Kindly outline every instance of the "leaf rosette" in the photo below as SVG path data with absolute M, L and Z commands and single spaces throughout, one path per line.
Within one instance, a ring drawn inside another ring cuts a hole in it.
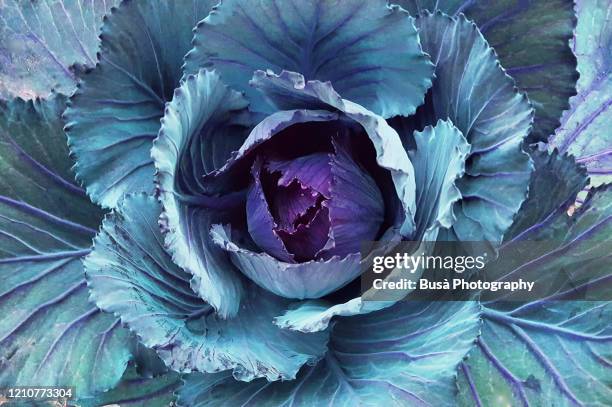
M 109 210 L 91 248 L 29 218 L 58 223 L 56 219 L 18 203 L 19 199 L 41 200 L 28 190 L 4 192 L 0 201 L 0 231 L 20 247 L 0 259 L 0 272 L 42 258 L 62 263 L 12 280 L 8 291 L 0 294 L 0 310 L 20 288 L 34 286 L 56 267 L 80 294 L 85 285 L 67 252 L 82 258 L 90 300 L 98 306 L 68 322 L 46 353 L 29 357 L 41 366 L 56 363 L 55 348 L 64 351 L 61 336 L 74 325 L 95 337 L 103 327 L 100 349 L 112 348 L 104 339 L 114 331 L 112 347 L 124 346 L 119 365 L 92 350 L 94 362 L 112 366 L 101 384 L 85 379 L 87 403 L 95 403 L 94 392 L 111 389 L 99 400 L 120 400 L 131 395 L 130 383 L 142 373 L 134 369 L 160 357 L 139 393 L 140 400 L 169 400 L 179 384 L 175 372 L 187 373 L 178 393 L 179 402 L 188 405 L 316 404 L 323 398 L 352 405 L 449 405 L 456 397 L 456 382 L 467 384 L 458 399 L 490 400 L 487 372 L 496 368 L 509 380 L 506 390 L 522 401 L 536 398 L 513 378 L 522 372 L 499 345 L 490 346 L 491 336 L 508 329 L 535 354 L 539 338 L 531 339 L 532 330 L 548 330 L 563 337 L 565 330 L 546 327 L 558 321 L 545 312 L 508 311 L 496 303 L 398 301 L 411 294 L 402 290 L 394 300 L 373 301 L 360 291 L 359 277 L 375 252 L 362 252 L 364 242 L 379 241 L 391 246 L 402 240 L 419 242 L 419 249 L 430 250 L 438 240 L 485 241 L 503 253 L 504 243 L 551 219 L 566 223 L 562 213 L 585 179 L 570 158 L 524 150 L 527 139 L 543 139 L 556 125 L 569 97 L 574 94 L 575 60 L 566 43 L 573 20 L 567 7 L 559 8 L 559 24 L 551 23 L 538 5 L 520 6 L 506 17 L 496 6 L 488 10 L 478 0 L 459 7 L 453 2 L 401 1 L 403 8 L 383 0 L 357 1 L 237 0 L 176 2 L 124 0 L 103 19 L 97 65 L 89 54 L 98 43 L 87 37 L 88 67 L 77 72 L 81 80 L 63 115 L 76 175 L 90 199 Z M 540 174 L 567 174 L 567 189 L 551 193 L 550 207 L 533 204 L 542 189 Z M 521 32 L 522 16 L 559 29 L 545 38 L 556 38 L 554 46 L 546 47 Z M 607 226 L 606 186 L 595 191 L 573 227 L 579 229 L 601 206 Z M 28 224 L 37 233 L 55 236 L 57 241 L 40 251 L 28 233 L 12 235 L 4 230 L 6 223 Z M 550 98 L 533 84 L 557 76 L 535 63 L 550 54 L 561 82 Z M 29 318 L 12 315 L 11 326 L 0 325 L 0 341 L 23 342 L 15 334 Z M 68 228 L 80 213 L 67 213 L 51 194 L 51 203 L 27 202 L 67 218 L 59 224 Z M 560 396 L 578 402 L 573 390 L 583 382 L 565 383 L 555 375 L 545 386 L 561 388 Z M 13 140 L 1 134 L 6 145 L 38 160 L 37 151 L 20 137 Z M 553 350 L 547 348 L 525 361 L 549 361 L 538 381 L 555 365 Z M 596 323 L 579 332 L 592 342 L 607 341 Z M 59 179 L 32 164 L 28 170 L 50 181 Z M 134 338 L 156 353 L 141 355 L 133 348 Z M 32 296 L 27 302 L 33 313 L 48 306 Z M 66 181 L 60 186 L 87 198 L 78 186 Z M 30 360 L 20 351 L 11 372 Z M 36 94 L 54 77 L 39 76 Z M 5 117 L 25 107 L 19 104 L 2 109 Z M 61 81 L 61 89 L 72 89 L 72 75 Z M 505 35 L 517 38 L 517 44 L 497 43 Z M 80 54 L 59 57 L 62 67 Z M 30 130 L 12 125 L 22 137 Z M 575 232 L 560 233 L 561 238 L 570 240 Z M 49 42 L 48 49 L 54 53 L 58 43 Z M 558 306 L 563 316 L 573 310 Z M 10 7 L 11 27 L 17 25 Z M 9 160 L 0 164 L 19 168 Z
M 477 28 L 461 17 L 451 18 L 439 14 L 423 15 L 417 21 L 401 8 L 380 1 L 347 3 L 341 10 L 324 0 L 304 3 L 223 1 L 196 27 L 192 50 L 185 57 L 183 77 L 171 96 L 163 77 L 176 71 L 159 71 L 159 78 L 143 76 L 138 91 L 148 84 L 156 102 L 166 100 L 159 133 L 150 150 L 159 204 L 145 195 L 120 196 L 129 186 L 143 183 L 130 171 L 113 180 L 93 171 L 92 187 L 112 185 L 95 196 L 108 206 L 119 205 L 105 223 L 85 264 L 93 299 L 102 309 L 115 313 L 174 370 L 212 372 L 230 369 L 238 380 L 295 378 L 302 364 L 345 364 L 340 355 L 348 349 L 341 341 L 333 345 L 335 354 L 324 356 L 334 337 L 333 318 L 355 316 L 347 329 L 355 329 L 360 314 L 401 311 L 406 305 L 389 301 L 365 301 L 359 294 L 358 279 L 371 253 L 360 253 L 361 243 L 371 241 L 397 242 L 404 239 L 427 242 L 440 238 L 481 239 L 497 244 L 525 197 L 532 164 L 520 145 L 529 132 L 533 112 L 527 100 L 516 89 Z M 95 133 L 82 133 L 79 117 L 95 92 L 83 87 L 73 99 L 68 114 L 71 145 L 76 148 Z M 454 367 L 467 350 L 471 337 L 451 357 L 439 361 L 448 365 L 442 383 L 450 383 Z M 116 66 L 122 61 L 120 50 L 105 46 L 103 35 L 102 50 L 117 61 L 109 65 L 126 77 Z M 116 152 L 127 157 L 146 148 L 146 142 L 133 151 L 128 140 Z M 463 326 L 465 336 L 478 330 L 477 318 Z M 433 307 L 431 319 L 442 318 L 450 307 Z M 97 87 L 103 72 L 92 72 L 88 87 Z M 103 30 L 109 43 L 115 40 L 110 28 Z M 131 13 L 143 13 L 136 3 L 128 6 Z M 509 188 L 507 195 L 496 194 L 496 186 Z M 172 56 L 157 52 L 153 62 Z M 133 38 L 148 38 L 132 27 Z M 130 101 L 129 110 L 145 108 Z M 123 22 L 109 18 L 109 28 Z M 397 385 L 406 391 L 411 385 L 402 381 Z M 255 341 L 266 345 L 244 348 Z M 461 86 L 460 77 L 473 88 Z M 434 35 L 443 28 L 446 37 Z M 416 398 L 430 399 L 417 391 Z

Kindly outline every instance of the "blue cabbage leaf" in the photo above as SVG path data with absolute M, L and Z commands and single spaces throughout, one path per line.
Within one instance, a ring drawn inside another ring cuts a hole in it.
M 300 299 L 309 298 L 318 298 L 328 294 L 354 280 L 360 273 L 360 253 L 352 253 L 345 256 L 334 256 L 324 261 L 317 261 L 313 260 L 299 263 L 289 263 L 280 261 L 266 252 L 259 253 L 237 245 L 236 240 L 228 226 L 214 225 L 210 232 L 213 242 L 228 253 L 235 265 L 249 278 L 263 288 L 283 297 Z
M 486 274 L 497 280 L 512 273 L 514 279 L 530 275 L 550 282 L 562 272 L 571 274 L 576 282 L 560 289 L 556 294 L 526 302 L 487 301 L 483 304 L 483 329 L 477 344 L 460 368 L 458 405 L 486 405 L 500 403 L 514 405 L 605 405 L 612 396 L 609 385 L 612 375 L 610 367 L 612 332 L 609 322 L 612 315 L 611 301 L 564 300 L 564 296 L 581 290 L 598 289 L 609 290 L 611 270 L 609 237 L 612 230 L 611 188 L 607 185 L 593 189 L 583 206 L 570 217 L 567 212 L 586 181 L 584 170 L 577 167 L 571 157 L 539 152 L 534 155 L 537 170 L 530 186 L 530 197 L 525 203 L 500 252 L 500 258 L 487 266 Z M 514 259 L 504 255 L 504 246 L 518 240 L 544 240 L 552 243 L 523 259 Z M 581 281 L 581 276 L 590 276 L 590 280 Z
M 77 398 L 69 401 L 69 406 L 82 407 L 95 407 L 103 405 L 132 405 L 138 407 L 166 407 L 176 400 L 176 390 L 181 386 L 181 377 L 180 373 L 169 370 L 154 350 L 146 347 L 135 339 L 132 346 L 133 359 L 128 365 L 119 383 L 113 388 L 90 397 Z
M 161 376 L 169 370 L 163 361 L 154 350 L 145 346 L 139 341 L 135 340 L 131 348 L 133 357 L 129 367 L 134 367 L 137 374 L 144 378 Z M 124 372 L 124 376 L 129 373 L 129 368 Z
M 327 329 L 333 318 L 344 316 L 348 317 L 374 311 L 381 309 L 377 307 L 367 308 L 368 302 L 364 302 L 360 296 L 343 303 L 335 304 L 322 300 L 309 300 L 300 302 L 293 304 L 281 315 L 275 317 L 274 321 L 279 327 L 308 333 L 321 331 Z
M 588 175 L 585 168 L 576 164 L 573 157 L 567 154 L 561 154 L 556 149 L 549 153 L 541 148 L 533 148 L 530 153 L 534 163 L 534 171 L 529 187 L 529 193 L 512 225 L 506 233 L 505 239 L 519 240 L 524 238 L 530 233 L 544 229 L 565 213 L 571 210 L 575 202 L 575 197 L 588 183 Z
M 115 388 L 91 398 L 78 399 L 75 405 L 82 407 L 93 407 L 113 405 L 117 405 L 121 406 L 126 405 L 137 407 L 166 407 L 172 405 L 176 398 L 175 392 L 182 384 L 179 373 L 171 371 L 166 372 L 156 376 L 147 377 L 142 375 L 138 372 L 138 368 L 135 364 L 131 364 L 126 370 L 119 384 Z
M 514 78 L 519 89 L 527 94 L 535 110 L 534 126 L 528 138 L 529 141 L 546 141 L 558 126 L 562 112 L 569 108 L 568 99 L 576 93 L 576 81 L 578 77 L 576 70 L 576 59 L 569 44 L 576 22 L 572 1 L 560 0 L 538 1 L 506 0 L 491 1 L 483 0 L 393 0 L 415 16 L 440 11 L 455 17 L 462 13 L 476 24 L 486 40 L 494 50 L 506 72 Z
M 113 208 L 126 192 L 153 192 L 154 167 L 150 155 L 151 145 L 159 130 L 165 103 L 170 100 L 173 91 L 179 84 L 182 60 L 190 45 L 193 25 L 208 14 L 213 1 L 182 0 L 170 2 L 159 0 L 133 0 L 124 2 L 112 10 L 102 26 L 100 60 L 96 67 L 79 76 L 81 81 L 77 90 L 71 98 L 65 114 L 66 126 L 71 151 L 76 158 L 76 176 L 83 183 L 92 200 L 105 207 Z
M 70 95 L 76 87 L 79 72 L 88 67 L 93 67 L 97 60 L 96 53 L 99 46 L 99 33 L 103 17 L 120 0 L 98 1 L 74 0 L 55 0 L 25 1 L 9 0 L 0 3 L 0 15 L 2 19 L 0 26 L 0 98 L 8 99 L 15 96 L 27 99 L 49 96 L 54 92 Z
M 473 23 L 468 22 L 463 15 L 453 18 L 437 13 L 423 15 L 416 20 L 424 51 L 429 53 L 436 66 L 434 83 L 426 98 L 425 104 L 418 109 L 415 117 L 394 119 L 392 124 L 403 138 L 405 146 L 409 149 L 414 147 L 413 130 L 420 130 L 427 125 L 433 125 L 440 119 L 450 119 L 467 140 L 471 147 L 465 168 L 465 175 L 456 183 L 463 198 L 455 204 L 454 212 L 457 218 L 452 227 L 451 236 L 464 241 L 487 241 L 498 244 L 526 196 L 532 166 L 529 157 L 522 149 L 522 143 L 529 133 L 534 113 L 526 97 L 517 91 L 512 80 L 499 65 L 494 52 Z
M 612 121 L 612 54 L 612 25 L 609 20 L 612 12 L 612 4 L 606 1 L 588 0 L 580 0 L 575 3 L 578 19 L 573 45 L 578 61 L 579 80 L 577 85 L 578 95 L 570 99 L 570 109 L 563 113 L 560 126 L 549 141 L 552 148 L 557 148 L 562 152 L 574 155 L 579 163 L 585 165 L 589 172 L 591 185 L 595 186 L 612 182 L 612 133 L 609 128 Z
M 343 98 L 349 99 L 386 118 L 400 114 L 409 115 L 422 103 L 425 92 L 431 85 L 432 65 L 421 49 L 412 16 L 395 6 L 387 6 L 386 0 L 344 0 L 340 7 L 336 1 L 328 0 L 303 1 L 293 0 L 273 1 L 223 0 L 205 20 L 198 24 L 194 40 L 194 47 L 185 58 L 185 74 L 195 74 L 201 68 L 215 68 L 221 75 L 223 80 L 233 88 L 245 92 L 254 110 L 271 113 L 270 106 L 264 103 L 261 94 L 248 86 L 248 81 L 255 70 L 290 71 L 299 72 L 309 80 L 330 81 Z
M 473 344 L 480 328 L 479 305 L 474 302 L 410 302 L 398 302 L 394 307 L 375 313 L 339 320 L 333 329 L 330 349 L 323 360 L 313 367 L 303 367 L 295 381 L 270 383 L 264 380 L 255 380 L 247 384 L 235 381 L 229 374 L 223 373 L 208 375 L 196 374 L 188 375 L 184 385 L 179 391 L 178 405 L 196 407 L 226 405 L 258 406 L 301 405 L 319 405 L 323 399 L 333 406 L 356 406 L 404 405 L 427 406 L 452 405 L 455 394 L 455 369 Z
M 212 72 L 202 71 L 197 75 L 188 77 L 176 91 L 172 100 L 167 107 L 158 139 L 154 143 L 151 153 L 157 172 L 156 180 L 163 208 L 164 240 L 176 263 L 192 274 L 192 288 L 223 317 L 232 316 L 237 313 L 244 293 L 243 278 L 231 263 L 224 252 L 212 243 L 209 234 L 213 221 L 219 222 L 232 214 L 225 214 L 244 199 L 238 194 L 230 194 L 224 197 L 217 197 L 202 185 L 202 176 L 223 166 L 233 151 L 240 148 L 252 125 L 252 119 L 247 109 L 247 103 L 243 96 L 229 88 L 221 82 L 218 75 Z M 231 187 L 232 183 L 228 182 L 227 187 Z
M 196 295 L 188 284 L 191 276 L 173 263 L 171 257 L 165 250 L 162 236 L 157 223 L 162 208 L 155 198 L 142 194 L 127 196 L 116 210 L 104 220 L 102 229 L 94 241 L 94 248 L 84 261 L 91 297 L 101 309 L 117 315 L 140 339 L 145 346 L 153 348 L 170 369 L 184 372 L 197 371 L 214 372 L 233 369 L 233 377 L 242 381 L 264 376 L 267 380 L 292 379 L 303 363 L 314 363 L 325 351 L 329 332 L 307 335 L 279 329 L 271 321 L 287 305 L 286 301 L 254 286 L 248 287 L 237 316 L 225 320 L 216 315 L 213 308 Z
M 59 117 L 65 106 L 65 99 L 59 95 L 45 101 L 36 100 L 27 102 L 17 99 L 9 103 L 0 102 L 0 192 L 0 315 L 0 387 L 17 386 L 74 386 L 78 397 L 86 397 L 113 387 L 120 379 L 131 356 L 132 337 L 115 316 L 104 313 L 88 300 L 89 295 L 81 260 L 90 252 L 91 240 L 95 234 L 102 214 L 99 208 L 90 203 L 84 191 L 75 183 L 61 122 Z
M 415 132 L 413 136 L 416 144 L 416 149 L 407 151 L 415 169 L 416 185 L 416 209 L 415 220 L 416 230 L 411 239 L 418 241 L 436 241 L 439 228 L 451 228 L 456 218 L 453 212 L 453 206 L 461 197 L 461 193 L 456 184 L 457 180 L 464 174 L 465 160 L 470 149 L 468 142 L 458 129 L 451 124 L 451 122 L 439 120 L 434 127 L 428 126 L 421 132 Z

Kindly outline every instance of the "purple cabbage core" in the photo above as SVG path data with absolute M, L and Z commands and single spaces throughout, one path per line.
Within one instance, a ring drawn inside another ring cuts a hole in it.
M 330 137 L 322 138 L 318 135 L 313 136 L 314 144 L 306 155 L 296 156 L 282 154 L 284 150 L 273 144 L 268 149 L 264 146 L 258 153 L 251 168 L 251 178 L 246 206 L 248 229 L 253 241 L 264 251 L 283 261 L 292 262 L 303 262 L 315 259 L 327 259 L 335 255 L 342 256 L 358 252 L 360 241 L 376 239 L 383 222 L 384 214 L 384 204 L 382 196 L 373 178 L 359 162 L 359 152 L 353 150 L 350 132 L 340 132 L 335 126 L 330 128 Z M 285 141 L 293 135 L 303 134 L 302 125 L 297 124 L 283 131 Z M 365 215 L 368 219 L 367 228 L 363 226 Z

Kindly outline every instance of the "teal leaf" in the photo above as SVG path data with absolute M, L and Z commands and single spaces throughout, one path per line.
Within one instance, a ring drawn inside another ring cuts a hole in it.
M 542 227 L 537 224 L 526 230 L 521 239 L 540 240 L 544 239 L 557 244 L 544 250 L 534 250 L 528 258 L 514 259 L 504 255 L 503 246 L 498 259 L 487 267 L 487 275 L 497 279 L 513 273 L 513 279 L 531 275 L 531 279 L 538 277 L 545 283 L 562 273 L 570 273 L 577 283 L 559 289 L 557 293 L 527 302 L 488 301 L 483 307 L 483 329 L 477 345 L 460 369 L 459 384 L 459 404 L 464 405 L 574 405 L 608 405 L 612 399 L 612 369 L 610 363 L 612 356 L 612 303 L 608 301 L 574 301 L 563 299 L 569 293 L 585 289 L 608 289 L 612 270 L 610 266 L 611 245 L 609 238 L 612 232 L 612 189 L 607 185 L 593 189 L 582 207 L 571 216 L 563 212 L 556 214 L 553 207 L 554 220 Z M 540 195 L 540 199 L 547 199 L 546 195 Z
M 279 329 L 273 323 L 273 318 L 287 306 L 287 302 L 253 286 L 248 287 L 239 312 L 235 317 L 224 320 L 217 315 L 211 306 L 198 297 L 189 285 L 190 275 L 176 266 L 164 248 L 163 239 L 157 223 L 162 208 L 154 197 L 143 194 L 127 196 L 116 210 L 104 220 L 102 229 L 94 241 L 94 249 L 84 262 L 92 298 L 101 309 L 117 315 L 140 339 L 145 346 L 153 348 L 170 369 L 186 372 L 192 371 L 215 372 L 231 369 L 235 378 L 242 381 L 264 376 L 267 380 L 292 379 L 303 364 L 315 362 L 325 352 L 328 333 L 309 335 Z
M 426 406 L 452 405 L 455 393 L 455 369 L 471 347 L 479 331 L 479 306 L 474 302 L 438 302 L 434 303 L 402 302 L 389 309 L 376 313 L 341 320 L 334 327 L 329 351 L 323 360 L 313 367 L 304 367 L 295 381 L 270 383 L 263 380 L 255 380 L 247 384 L 238 382 L 225 372 L 212 375 L 193 374 L 186 377 L 186 381 L 179 391 L 178 405 L 196 407 L 227 405 L 260 406 L 298 405 L 369 406 L 393 405 Z
M 179 84 L 182 60 L 190 45 L 193 25 L 208 14 L 212 1 L 181 0 L 170 2 L 159 0 L 131 0 L 121 3 L 104 21 L 101 37 L 100 61 L 95 68 L 83 74 L 77 91 L 70 99 L 69 108 L 65 111 L 66 127 L 71 151 L 76 157 L 76 177 L 82 182 L 93 201 L 105 207 L 113 208 L 123 194 L 130 192 L 153 192 L 154 167 L 150 155 L 151 145 L 159 130 L 165 102 L 169 101 L 173 91 Z
M 170 371 L 157 376 L 151 377 L 144 376 L 138 373 L 138 368 L 135 364 L 131 364 L 125 372 L 121 380 L 117 386 L 112 389 L 94 397 L 76 400 L 75 406 L 82 407 L 93 407 L 114 405 L 121 406 L 127 405 L 137 407 L 167 407 L 172 405 L 176 398 L 175 391 L 181 386 L 182 382 L 178 373 Z
M 432 65 L 421 49 L 412 16 L 395 6 L 387 6 L 386 0 L 373 0 L 366 2 L 355 0 L 344 0 L 341 5 L 331 0 L 300 1 L 294 0 L 273 1 L 223 0 L 205 20 L 198 24 L 194 39 L 194 47 L 185 58 L 185 73 L 195 73 L 201 68 L 214 68 L 219 71 L 224 81 L 234 88 L 246 93 L 255 111 L 270 112 L 270 107 L 263 103 L 262 96 L 247 85 L 255 70 L 290 71 L 301 73 L 309 80 L 329 81 L 344 98 L 351 100 L 386 118 L 397 115 L 411 115 L 422 102 L 425 92 L 431 85 Z
M 359 253 L 352 253 L 345 256 L 333 256 L 326 260 L 314 260 L 298 263 L 291 263 L 282 261 L 265 252 L 256 252 L 240 246 L 235 241 L 228 226 L 212 225 L 211 234 L 214 243 L 227 252 L 235 265 L 251 280 L 263 288 L 281 297 L 301 299 L 308 298 L 320 298 L 344 286 L 360 275 L 361 271 Z
M 65 105 L 64 97 L 57 96 L 46 101 L 37 100 L 28 102 L 17 99 L 9 103 L 0 103 L 0 199 L 0 315 L 0 387 L 17 386 L 74 386 L 78 396 L 87 396 L 113 387 L 121 378 L 130 357 L 131 336 L 116 317 L 104 313 L 87 300 L 89 295 L 81 260 L 88 253 L 101 217 L 101 211 L 88 200 L 84 192 L 74 181 L 60 115 Z
M 334 304 L 322 299 L 316 300 L 307 300 L 293 303 L 285 312 L 274 319 L 275 324 L 281 327 L 302 332 L 316 332 L 326 329 L 335 317 L 346 317 L 365 314 L 389 308 L 399 301 L 405 300 L 412 290 L 407 288 L 394 290 L 391 294 L 388 289 L 384 292 L 372 289 L 367 290 L 360 296 L 344 302 Z M 389 274 L 385 279 L 388 282 L 404 281 L 408 278 L 413 281 L 418 281 L 424 271 L 422 265 L 408 276 L 401 269 L 397 269 Z M 420 241 L 417 247 L 413 246 L 413 253 L 420 253 L 424 255 L 432 254 L 435 247 L 436 241 Z M 368 257 L 361 261 L 367 265 L 373 256 L 386 254 L 387 247 L 383 247 L 369 253 Z M 393 236 L 384 236 L 378 241 L 386 241 L 391 248 L 399 239 Z
M 412 15 L 417 17 L 428 13 L 432 13 L 439 11 L 449 15 L 456 15 L 461 12 L 465 13 L 465 10 L 474 3 L 474 1 L 456 0 L 444 0 L 440 1 L 430 0 L 395 0 L 390 3 L 399 5 L 408 11 Z
M 304 332 L 318 332 L 327 329 L 333 317 L 359 315 L 379 309 L 368 309 L 367 305 L 373 302 L 364 302 L 360 296 L 344 303 L 336 304 L 332 304 L 323 300 L 308 300 L 292 304 L 288 310 L 282 315 L 275 317 L 274 321 L 279 327 Z
M 525 96 L 518 93 L 512 80 L 499 65 L 494 52 L 473 23 L 468 22 L 463 15 L 453 18 L 438 13 L 424 15 L 416 20 L 424 50 L 430 54 L 436 66 L 434 83 L 426 98 L 425 104 L 417 110 L 416 118 L 394 120 L 393 124 L 398 130 L 408 148 L 413 147 L 412 132 L 434 124 L 440 119 L 449 119 L 460 130 L 471 146 L 465 168 L 465 175 L 456 183 L 463 198 L 455 204 L 454 211 L 457 218 L 451 229 L 459 240 L 499 242 L 525 198 L 532 168 L 529 157 L 522 149 L 521 145 L 529 133 L 533 112 Z
M 536 1 L 508 0 L 495 1 L 479 0 L 395 0 L 391 3 L 396 3 L 407 9 L 413 15 L 425 14 L 427 9 L 431 12 L 440 11 L 453 16 L 463 13 L 470 20 L 474 21 L 487 41 L 495 51 L 507 73 L 515 79 L 518 88 L 527 94 L 535 110 L 534 128 L 529 136 L 529 141 L 546 141 L 559 125 L 562 112 L 569 108 L 568 99 L 576 93 L 576 81 L 578 77 L 576 70 L 576 60 L 569 43 L 576 25 L 576 20 L 572 1 L 560 0 Z
M 439 121 L 434 127 L 428 126 L 421 132 L 414 132 L 416 149 L 407 151 L 415 169 L 417 202 L 415 218 L 416 230 L 412 240 L 436 241 L 439 228 L 451 228 L 456 218 L 453 212 L 453 206 L 461 197 L 461 193 L 456 185 L 456 181 L 464 174 L 465 162 L 470 147 L 465 138 L 461 133 L 450 121 Z
M 232 207 L 232 199 L 213 198 L 202 185 L 201 177 L 223 166 L 230 157 L 232 152 L 241 146 L 251 126 L 251 119 L 247 110 L 247 103 L 243 96 L 224 85 L 216 73 L 202 70 L 197 75 L 188 77 L 175 92 L 172 100 L 167 106 L 158 139 L 154 143 L 151 154 L 157 171 L 157 181 L 160 199 L 164 209 L 163 218 L 166 244 L 176 263 L 192 274 L 192 288 L 223 317 L 236 315 L 244 289 L 240 273 L 230 262 L 225 254 L 210 241 L 209 232 L 213 219 L 220 219 L 218 212 Z M 233 186 L 231 182 L 223 187 Z
M 585 187 L 588 182 L 586 170 L 575 162 L 574 158 L 566 154 L 562 155 L 556 150 L 550 153 L 536 149 L 530 152 L 534 165 L 534 171 L 530 182 L 528 198 L 524 202 L 512 225 L 508 230 L 505 236 L 505 240 L 517 240 L 537 230 L 541 230 L 555 221 L 559 216 L 568 211 L 575 202 L 577 194 Z
M 577 161 L 587 167 L 593 187 L 594 186 L 612 182 L 612 133 L 610 129 L 612 122 L 612 58 L 610 50 L 612 46 L 612 24 L 609 19 L 612 9 L 610 2 L 598 0 L 580 0 L 575 3 L 578 19 L 573 45 L 578 61 L 579 80 L 577 85 L 578 95 L 570 99 L 570 107 L 562 116 L 561 125 L 549 141 L 550 145 L 563 153 L 567 152 L 575 156 Z
M 136 372 L 142 377 L 152 377 L 159 376 L 165 373 L 169 370 L 163 361 L 154 350 L 145 346 L 137 340 L 134 340 L 132 346 L 132 352 L 133 358 L 131 364 L 136 367 Z
M 72 94 L 77 82 L 77 73 L 85 67 L 93 67 L 97 60 L 96 55 L 99 45 L 99 34 L 103 16 L 120 0 L 100 1 L 72 0 L 54 0 L 28 1 L 8 0 L 0 3 L 0 15 L 2 19 L 0 26 L 0 97 L 8 99 L 16 96 L 29 99 L 37 97 L 48 97 L 53 91 L 67 95 Z

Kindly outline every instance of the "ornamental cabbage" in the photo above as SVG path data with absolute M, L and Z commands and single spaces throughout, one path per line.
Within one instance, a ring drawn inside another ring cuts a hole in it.
M 609 4 L 596 0 L 521 2 L 450 1 L 380 0 L 185 0 L 49 1 L 1 4 L 0 49 L 0 167 L 6 175 L 0 182 L 0 333 L 0 386 L 75 386 L 76 406 L 134 403 L 145 406 L 294 405 L 603 405 L 612 402 L 610 301 L 561 301 L 558 294 L 520 304 L 498 300 L 426 301 L 407 289 L 383 301 L 361 290 L 360 277 L 374 256 L 407 241 L 428 254 L 447 241 L 467 250 L 470 242 L 485 242 L 493 254 L 483 273 L 496 282 L 538 268 L 546 281 L 570 269 L 608 285 L 610 237 L 609 135 L 600 130 L 611 121 L 604 89 L 610 88 L 609 53 L 600 51 L 610 45 Z M 523 240 L 552 240 L 556 244 L 519 260 L 508 255 L 510 243 Z M 581 281 L 576 291 L 588 289 L 594 281 Z

